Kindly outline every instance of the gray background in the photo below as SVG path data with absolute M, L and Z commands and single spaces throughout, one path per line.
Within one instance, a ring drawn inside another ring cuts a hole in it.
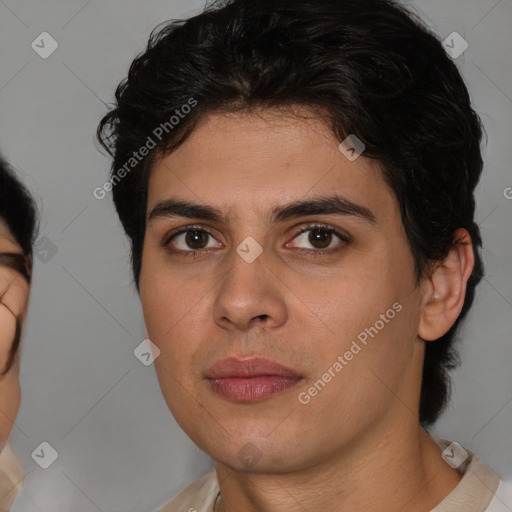
M 45 263 L 36 259 L 35 276 L 22 355 L 22 405 L 10 440 L 27 471 L 24 492 L 14 504 L 14 512 L 152 511 L 213 467 L 176 424 L 164 403 L 152 365 L 147 368 L 134 357 L 133 351 L 145 337 L 139 302 L 129 274 L 129 248 L 108 196 L 99 202 L 91 192 L 105 182 L 110 163 L 93 142 L 96 126 L 135 55 L 144 49 L 149 33 L 157 24 L 168 19 L 189 17 L 202 7 L 204 1 L 120 0 L 0 0 L 0 148 L 39 200 L 41 207 L 41 238 L 46 237 L 38 257 L 45 259 L 50 240 L 58 252 Z M 435 433 L 476 451 L 499 476 L 512 478 L 512 394 L 510 333 L 512 326 L 512 276 L 510 269 L 512 200 L 503 193 L 512 183 L 509 164 L 512 160 L 512 30 L 512 4 L 510 0 L 417 0 L 409 3 L 443 40 L 455 30 L 469 42 L 469 48 L 457 61 L 490 139 L 484 150 L 486 163 L 483 181 L 478 190 L 478 220 L 484 236 L 486 277 L 480 286 L 473 312 L 464 329 L 465 339 L 461 349 L 463 364 L 454 374 L 453 406 L 436 425 Z M 36 465 L 30 454 L 45 440 L 60 454 L 55 463 L 45 470 Z M 44 61 L 30 45 L 45 30 L 59 42 L 58 50 Z

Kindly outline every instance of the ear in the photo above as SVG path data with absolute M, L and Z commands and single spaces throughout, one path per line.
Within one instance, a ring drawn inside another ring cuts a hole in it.
M 435 264 L 432 275 L 422 283 L 424 288 L 421 314 L 418 332 L 418 336 L 425 341 L 430 341 L 438 339 L 448 331 L 457 319 L 463 307 L 466 291 L 467 282 L 472 272 L 474 265 L 474 256 L 471 238 L 467 230 L 461 228 L 455 232 L 453 245 L 445 259 Z

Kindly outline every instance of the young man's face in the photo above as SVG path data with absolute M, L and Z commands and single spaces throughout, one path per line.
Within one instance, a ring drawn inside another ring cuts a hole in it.
M 154 364 L 166 402 L 178 423 L 198 446 L 216 460 L 239 470 L 286 471 L 308 467 L 342 453 L 349 455 L 356 443 L 371 440 L 376 447 L 383 433 L 416 422 L 424 343 L 417 338 L 423 291 L 415 285 L 413 260 L 396 202 L 374 161 L 361 156 L 352 162 L 338 149 L 339 143 L 321 121 L 303 120 L 268 111 L 261 116 L 216 114 L 203 119 L 190 138 L 179 149 L 157 162 L 150 178 L 148 200 L 148 219 L 140 281 L 141 299 L 149 337 L 161 352 Z M 226 358 L 250 359 L 256 357 L 266 358 L 288 368 L 294 377 L 276 377 L 274 370 L 254 371 L 260 377 L 242 378 L 227 370 L 231 377 L 212 379 L 211 366 Z M 272 218 L 272 212 L 292 203 L 336 196 L 361 207 L 340 213 L 303 213 Z M 170 199 L 218 209 L 222 220 L 173 216 L 163 206 Z M 189 232 L 170 237 L 175 233 L 192 224 Z M 347 242 L 328 230 L 338 231 Z

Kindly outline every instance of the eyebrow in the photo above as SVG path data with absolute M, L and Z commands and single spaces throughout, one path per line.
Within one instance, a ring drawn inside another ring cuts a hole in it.
M 6 267 L 11 269 L 17 272 L 23 276 L 26 281 L 30 284 L 31 278 L 30 269 L 29 271 L 30 265 L 27 257 L 22 254 L 14 253 L 0 253 L 0 267 Z
M 343 215 L 354 216 L 373 224 L 377 222 L 374 214 L 368 208 L 355 203 L 340 195 L 335 195 L 303 200 L 298 200 L 285 205 L 280 205 L 271 209 L 269 217 L 271 223 L 277 223 L 286 220 L 308 215 Z M 221 210 L 208 205 L 192 203 L 171 198 L 160 202 L 153 208 L 148 218 L 150 222 L 160 219 L 165 219 L 175 217 L 193 218 L 226 224 L 227 219 Z

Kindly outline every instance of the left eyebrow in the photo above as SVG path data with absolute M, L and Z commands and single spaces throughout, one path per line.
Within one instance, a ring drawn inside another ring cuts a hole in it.
M 358 217 L 372 224 L 377 223 L 376 218 L 371 210 L 359 204 L 355 203 L 340 195 L 315 197 L 311 199 L 294 201 L 288 204 L 275 207 L 271 210 L 269 215 L 270 223 L 277 223 L 289 219 L 310 215 L 345 215 Z M 186 201 L 176 200 L 171 198 L 158 203 L 149 214 L 149 221 L 151 222 L 157 219 L 176 217 L 196 218 L 226 224 L 227 218 L 219 209 L 207 205 L 191 203 Z
M 373 224 L 376 224 L 376 218 L 372 211 L 362 205 L 355 203 L 340 195 L 334 195 L 326 197 L 319 197 L 308 200 L 300 200 L 281 206 L 274 208 L 271 212 L 271 222 L 276 222 L 308 215 L 344 215 L 355 216 Z
M 29 267 L 27 259 L 23 254 L 15 253 L 0 253 L 0 267 L 4 266 L 5 267 L 10 268 L 14 270 L 23 276 L 29 284 L 31 280 L 31 276 L 29 271 Z

